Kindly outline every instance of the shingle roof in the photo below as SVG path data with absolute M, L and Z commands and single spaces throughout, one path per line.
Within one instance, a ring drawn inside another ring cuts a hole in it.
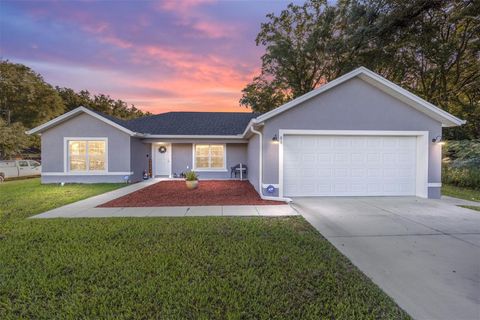
M 254 113 L 226 112 L 169 112 L 161 114 L 143 117 L 125 121 L 117 119 L 117 123 L 135 132 L 147 134 L 164 135 L 237 135 L 242 134 L 251 119 L 256 117 L 260 114 Z
M 126 121 L 115 117 L 104 113 L 99 111 L 88 108 L 90 111 L 94 112 L 107 119 L 115 123 L 125 127 L 125 128 L 129 128 L 126 125 Z

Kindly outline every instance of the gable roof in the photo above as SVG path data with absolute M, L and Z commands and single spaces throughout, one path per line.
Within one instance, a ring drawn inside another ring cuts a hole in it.
M 345 82 L 355 77 L 358 77 L 383 91 L 407 104 L 421 112 L 442 123 L 442 126 L 446 127 L 459 126 L 467 122 L 458 118 L 428 102 L 368 69 L 364 67 L 360 67 L 342 76 L 287 103 L 262 115 L 255 119 L 255 123 L 260 123 L 286 111 L 304 102 Z
M 51 128 L 76 116 L 81 113 L 85 113 L 90 115 L 101 121 L 114 127 L 132 136 L 136 134 L 126 127 L 123 120 L 118 119 L 114 117 L 108 116 L 100 112 L 94 111 L 81 106 L 74 109 L 47 122 L 28 131 L 25 133 L 30 134 L 41 133 Z

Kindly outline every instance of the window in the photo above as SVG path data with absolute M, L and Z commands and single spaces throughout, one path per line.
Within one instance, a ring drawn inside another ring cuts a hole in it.
M 30 160 L 28 161 L 31 167 L 35 168 L 40 166 L 40 163 L 36 161 L 32 160 Z
M 106 139 L 102 140 L 68 140 L 68 158 L 67 162 L 69 171 L 106 171 Z
M 22 160 L 18 162 L 20 168 L 21 167 L 27 167 L 29 166 L 27 161 L 23 160 Z
M 226 166 L 225 165 L 225 145 L 202 145 L 198 144 L 194 146 L 194 170 L 225 170 Z

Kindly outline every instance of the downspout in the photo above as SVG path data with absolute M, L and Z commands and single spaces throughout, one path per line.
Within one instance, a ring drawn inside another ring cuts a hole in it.
M 267 196 L 263 195 L 263 136 L 261 132 L 254 129 L 252 124 L 250 128 L 251 132 L 259 136 L 259 179 L 258 184 L 259 182 L 259 194 L 261 198 L 261 199 L 265 200 L 278 201 L 283 201 L 288 203 L 292 202 L 292 199 L 283 197 L 277 197 Z

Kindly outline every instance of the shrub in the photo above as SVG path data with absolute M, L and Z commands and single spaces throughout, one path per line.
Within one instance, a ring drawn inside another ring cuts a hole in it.
M 187 171 L 185 174 L 185 180 L 188 181 L 194 181 L 198 180 L 198 175 L 193 171 Z
M 468 188 L 480 190 L 480 168 L 454 168 L 447 165 L 444 165 L 442 172 L 442 182 L 445 184 L 454 185 L 456 186 Z
M 452 185 L 480 190 L 480 140 L 465 140 L 461 141 L 448 141 L 445 145 L 443 151 L 443 158 L 442 181 L 443 183 Z
M 457 168 L 480 168 L 480 140 L 475 140 L 449 141 L 447 141 L 443 149 L 443 154 L 444 162 L 452 167 Z

